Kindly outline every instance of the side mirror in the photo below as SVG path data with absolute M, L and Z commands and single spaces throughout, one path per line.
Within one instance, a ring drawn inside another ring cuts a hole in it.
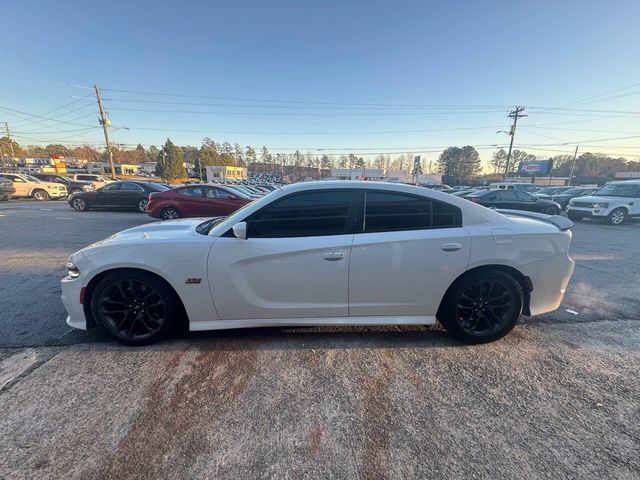
M 245 222 L 239 222 L 232 227 L 232 230 L 237 239 L 246 240 L 247 238 L 247 223 Z

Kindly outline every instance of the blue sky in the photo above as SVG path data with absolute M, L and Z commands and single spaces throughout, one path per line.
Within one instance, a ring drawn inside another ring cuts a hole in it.
M 95 106 L 89 87 L 96 83 L 104 89 L 105 104 L 114 126 L 112 138 L 121 143 L 161 144 L 167 136 L 179 144 L 199 145 L 205 135 L 220 140 L 288 150 L 339 152 L 424 152 L 425 158 L 436 159 L 439 147 L 469 144 L 480 147 L 482 158 L 490 158 L 492 144 L 505 144 L 509 137 L 495 131 L 509 128 L 508 109 L 516 104 L 528 106 L 515 146 L 544 156 L 575 148 L 561 143 L 584 142 L 580 149 L 624 154 L 631 158 L 640 155 L 639 139 L 601 140 L 640 135 L 640 115 L 610 113 L 599 110 L 640 112 L 640 30 L 638 26 L 639 1 L 408 1 L 404 2 L 362 1 L 181 1 L 52 2 L 24 0 L 6 5 L 0 47 L 3 74 L 0 79 L 0 121 L 9 121 L 20 143 L 101 142 L 101 130 L 88 128 L 96 123 Z M 28 116 L 19 112 L 41 115 L 54 121 Z M 552 111 L 551 106 L 574 110 Z

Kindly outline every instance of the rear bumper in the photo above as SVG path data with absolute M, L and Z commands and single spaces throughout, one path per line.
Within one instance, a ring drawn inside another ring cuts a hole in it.
M 563 254 L 554 256 L 544 260 L 530 264 L 521 269 L 522 273 L 531 279 L 533 286 L 533 290 L 530 294 L 530 303 L 529 308 L 531 316 L 538 315 L 556 310 L 560 305 L 565 294 L 567 286 L 569 282 L 574 269 L 575 263 L 567 254 Z

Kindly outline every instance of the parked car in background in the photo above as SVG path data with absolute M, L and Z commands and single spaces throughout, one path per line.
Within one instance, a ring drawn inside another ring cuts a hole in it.
M 33 176 L 43 181 L 62 184 L 66 186 L 68 194 L 71 194 L 84 191 L 90 191 L 96 188 L 92 182 L 80 180 L 74 180 L 67 176 L 53 173 L 35 173 Z
M 81 181 L 86 181 L 90 182 L 97 188 L 104 186 L 115 181 L 111 179 L 101 175 L 93 174 L 75 174 L 73 177 L 74 180 Z
M 262 192 L 253 191 L 246 186 L 244 185 L 240 185 L 230 184 L 232 185 L 227 185 L 227 187 L 235 191 L 243 194 L 244 195 L 254 199 L 259 198 L 264 195 Z
M 568 256 L 572 223 L 566 218 L 525 212 L 508 215 L 486 209 L 458 197 L 423 188 L 390 183 L 337 181 L 329 182 L 303 182 L 285 186 L 226 217 L 208 220 L 186 219 L 146 224 L 117 233 L 68 257 L 68 276 L 61 281 L 63 303 L 68 311 L 67 324 L 85 330 L 99 325 L 120 342 L 137 345 L 159 341 L 181 321 L 191 330 L 203 330 L 273 326 L 432 324 L 439 320 L 451 335 L 469 344 L 495 341 L 511 331 L 522 314 L 536 315 L 555 310 L 560 305 L 575 264 Z M 503 241 L 511 239 L 507 249 Z
M 551 199 L 559 204 L 563 210 L 566 208 L 570 200 L 574 198 L 595 194 L 594 193 L 600 189 L 597 187 L 574 187 L 559 193 L 556 193 L 552 195 Z
M 625 222 L 629 218 L 640 217 L 640 180 L 611 182 L 595 192 L 593 195 L 575 198 L 570 200 L 566 209 L 569 218 L 575 221 L 579 221 L 585 218 L 590 218 L 604 220 L 613 225 L 619 225 Z
M 534 184 L 530 183 L 503 182 L 501 183 L 492 183 L 488 186 L 490 190 L 515 190 L 524 191 L 532 194 L 538 191 L 539 187 Z
M 169 190 L 166 186 L 156 183 L 133 181 L 116 181 L 108 184 L 95 190 L 75 193 L 69 196 L 68 202 L 71 207 L 78 211 L 84 211 L 92 209 L 134 209 L 141 212 L 145 212 L 149 199 L 151 193 Z
M 11 181 L 15 189 L 13 196 L 15 198 L 33 198 L 40 201 L 62 198 L 67 196 L 67 190 L 66 186 L 58 183 L 47 182 L 26 174 L 0 173 L 0 178 L 4 178 Z
M 532 194 L 540 198 L 547 199 L 552 199 L 553 194 L 557 194 L 572 188 L 567 186 L 555 186 L 551 187 L 547 187 L 541 188 L 534 192 Z
M 252 198 L 228 187 L 208 185 L 190 185 L 151 194 L 147 208 L 148 216 L 165 220 L 187 217 L 204 217 L 225 216 L 230 214 L 253 200 Z
M 559 214 L 561 210 L 560 205 L 552 201 L 538 198 L 524 191 L 512 189 L 495 189 L 474 192 L 464 197 L 466 199 L 486 207 L 497 209 L 523 210 L 554 215 Z
M 0 178 L 0 201 L 6 201 L 10 199 L 16 190 L 13 184 L 10 180 L 4 178 Z

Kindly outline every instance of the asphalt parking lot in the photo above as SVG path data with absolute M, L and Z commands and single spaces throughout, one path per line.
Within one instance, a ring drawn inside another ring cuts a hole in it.
M 67 256 L 75 250 L 125 228 L 154 220 L 134 212 L 75 212 L 64 202 L 13 201 L 0 204 L 0 286 L 0 478 L 633 478 L 640 478 L 640 296 L 640 222 L 614 227 L 587 221 L 576 224 L 571 252 L 577 266 L 562 307 L 556 312 L 523 321 L 507 338 L 493 344 L 469 347 L 453 342 L 438 328 L 350 328 L 266 329 L 193 334 L 142 349 L 119 346 L 97 331 L 74 331 L 66 326 L 59 286 Z

